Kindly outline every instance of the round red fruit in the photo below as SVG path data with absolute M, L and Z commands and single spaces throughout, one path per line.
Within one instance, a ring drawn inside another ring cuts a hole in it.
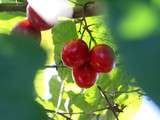
M 77 67 L 83 64 L 88 60 L 89 60 L 89 50 L 87 45 L 83 40 L 79 39 L 77 40 L 73 40 L 65 44 L 63 49 L 62 52 L 62 60 L 65 65 L 69 67 Z
M 85 64 L 79 67 L 74 67 L 73 70 L 73 76 L 76 83 L 80 88 L 89 88 L 95 84 L 97 77 L 97 72 L 91 67 L 89 63 L 85 63 Z
M 39 15 L 38 14 L 32 7 L 28 5 L 27 8 L 27 16 L 29 20 L 33 25 L 35 28 L 36 29 L 40 31 L 45 30 L 47 30 L 51 28 L 52 27 L 54 26 L 48 23 Z
M 113 49 L 109 46 L 104 44 L 98 44 L 100 45 L 96 45 L 90 52 L 90 62 L 92 67 L 98 72 L 106 73 L 111 71 L 112 70 L 115 58 Z
M 41 39 L 41 32 L 35 29 L 30 22 L 26 19 L 26 20 L 21 21 L 17 24 L 16 25 L 12 30 L 11 33 L 14 34 L 20 35 L 33 37 L 34 38 L 40 41 Z

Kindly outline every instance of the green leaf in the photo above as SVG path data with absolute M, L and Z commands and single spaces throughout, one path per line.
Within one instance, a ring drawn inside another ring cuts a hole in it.
M 5 120 L 33 120 L 37 119 L 41 120 L 45 118 L 46 118 L 46 116 L 43 110 L 40 106 L 35 103 L 33 96 L 34 90 L 33 85 L 33 81 L 36 71 L 44 65 L 45 59 L 46 56 L 44 52 L 39 46 L 37 42 L 33 39 L 25 37 L 11 36 L 4 35 L 0 35 L 0 74 L 1 78 L 0 91 L 1 96 L 0 103 L 0 111 L 1 111 L 0 115 L 0 119 Z
M 58 101 L 60 94 L 61 86 L 62 82 L 60 80 L 59 82 L 57 78 L 59 77 L 57 76 L 53 76 L 51 80 L 50 79 L 49 87 L 50 85 L 49 89 L 50 87 L 50 92 L 52 96 L 53 97 L 49 100 L 53 102 L 55 109 L 57 107 Z
M 90 0 L 72 0 L 79 4 L 83 5 L 86 4 L 86 3 L 92 1 Z M 77 6 L 79 5 L 74 4 Z M 91 0 L 94 1 L 96 0 Z
M 53 36 L 54 52 L 54 58 L 56 62 L 57 65 L 61 60 L 61 53 L 65 43 L 68 41 L 75 39 L 78 37 L 77 34 L 76 30 L 76 26 L 74 22 L 70 20 L 65 20 L 67 21 L 61 21 L 59 24 L 55 25 L 52 31 Z M 72 78 L 72 74 L 70 69 L 66 68 L 59 68 L 58 71 L 59 74 L 62 79 L 62 80 L 67 79 L 72 82 L 73 82 Z

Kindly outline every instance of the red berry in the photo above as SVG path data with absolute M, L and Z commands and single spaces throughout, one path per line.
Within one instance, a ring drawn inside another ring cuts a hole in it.
M 93 68 L 98 72 L 106 73 L 111 71 L 114 63 L 115 58 L 113 49 L 107 45 L 103 44 L 98 44 L 100 45 L 96 45 L 90 52 L 90 62 Z
M 81 66 L 79 67 L 74 67 L 73 70 L 73 75 L 76 83 L 79 87 L 84 88 L 88 88 L 92 86 L 93 86 L 96 81 L 97 75 L 96 71 L 91 67 L 89 63 L 86 63 Z
M 83 40 L 79 39 L 77 40 L 73 40 L 64 45 L 64 47 L 62 51 L 62 59 L 63 63 L 69 67 L 73 67 L 77 66 L 76 67 L 81 65 L 85 63 L 89 58 L 89 50 L 87 45 Z
M 26 19 L 27 20 L 24 20 L 20 22 L 13 28 L 11 33 L 20 35 L 33 37 L 39 40 L 41 40 L 41 32 L 35 29 L 30 22 Z
M 35 28 L 36 29 L 40 31 L 42 30 L 46 30 L 50 29 L 53 25 L 49 24 L 39 15 L 38 16 L 38 12 L 37 14 L 36 12 L 32 7 L 28 5 L 27 8 L 27 16 L 29 20 L 33 25 Z

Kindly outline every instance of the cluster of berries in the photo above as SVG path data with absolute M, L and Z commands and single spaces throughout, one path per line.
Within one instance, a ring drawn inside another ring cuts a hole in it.
M 62 52 L 62 60 L 65 65 L 70 68 L 73 68 L 73 76 L 76 83 L 79 87 L 84 88 L 88 88 L 94 85 L 96 81 L 99 72 L 100 73 L 107 73 L 111 71 L 112 70 L 115 59 L 114 52 L 112 48 L 107 45 L 103 44 L 101 44 L 95 45 L 90 51 L 87 45 L 83 40 L 79 39 L 76 40 L 73 40 L 65 44 L 63 49 Z
M 112 70 L 115 58 L 113 49 L 107 45 L 103 44 L 95 45 L 90 51 L 87 45 L 83 40 L 79 39 L 75 40 L 73 40 L 65 44 L 65 45 L 62 51 L 62 60 L 64 64 L 70 68 L 73 68 L 73 76 L 78 86 L 82 88 L 88 88 L 92 86 L 96 81 L 99 72 L 100 73 L 107 73 L 111 71 Z M 25 36 L 30 36 L 41 41 L 41 31 L 46 30 L 47 30 L 53 27 L 53 24 L 48 24 L 32 7 L 28 4 L 26 9 L 27 13 L 27 19 L 21 21 L 13 28 L 12 33 L 17 34 L 19 34 Z
M 47 23 L 33 8 L 28 4 L 26 9 L 27 13 L 27 19 L 21 21 L 17 24 L 16 25 L 12 30 L 12 33 L 15 34 L 26 36 L 34 37 L 34 38 L 39 40 L 40 42 L 41 40 L 41 31 L 50 29 L 50 28 L 54 26 L 52 25 Z

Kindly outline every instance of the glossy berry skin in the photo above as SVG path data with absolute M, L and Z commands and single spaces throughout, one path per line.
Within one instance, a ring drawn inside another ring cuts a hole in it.
M 86 63 L 81 66 L 79 67 L 74 67 L 73 70 L 73 76 L 76 83 L 80 88 L 89 88 L 95 84 L 97 77 L 97 72 L 93 69 L 89 63 Z
M 11 34 L 15 34 L 29 37 L 32 37 L 40 41 L 41 41 L 41 32 L 35 29 L 30 22 L 26 19 L 26 20 L 21 21 L 17 24 L 16 25 L 13 29 L 12 28 Z
M 109 46 L 104 44 L 98 44 L 100 45 L 96 45 L 90 52 L 90 62 L 93 68 L 98 72 L 107 73 L 111 71 L 112 70 L 115 58 L 113 49 Z
M 73 40 L 65 44 L 63 49 L 62 52 L 62 60 L 65 65 L 69 67 L 77 67 L 85 63 L 89 58 L 89 50 L 87 45 L 83 40 L 79 39 L 77 40 Z
M 35 28 L 36 29 L 40 31 L 47 30 L 51 28 L 52 27 L 54 26 L 49 24 L 41 17 L 41 16 L 37 14 L 35 10 L 30 6 L 28 4 L 27 9 L 27 14 L 28 20 L 32 23 Z

